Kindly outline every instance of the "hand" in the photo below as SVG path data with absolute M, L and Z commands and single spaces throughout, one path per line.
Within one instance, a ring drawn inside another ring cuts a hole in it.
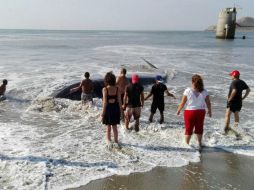
M 212 112 L 210 111 L 209 110 L 207 114 L 210 116 L 208 117 L 212 117 Z
M 180 111 L 178 111 L 177 110 L 176 115 L 180 115 Z

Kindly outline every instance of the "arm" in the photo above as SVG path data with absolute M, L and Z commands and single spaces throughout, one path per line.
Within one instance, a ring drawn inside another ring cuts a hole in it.
M 177 98 L 171 93 L 167 90 L 166 89 L 166 94 L 169 96 L 173 97 L 175 99 Z
M 249 94 L 251 90 L 250 89 L 249 87 L 248 90 L 247 88 L 245 94 L 242 99 L 243 101 Z
M 125 109 L 127 104 L 127 92 L 126 90 L 124 95 L 123 102 L 123 109 Z
M 116 86 L 120 85 L 119 84 L 119 77 L 117 77 L 116 82 Z
M 211 104 L 209 96 L 206 96 L 205 101 L 208 109 L 208 113 L 209 117 L 213 117 L 212 116 Z
M 142 92 L 141 95 L 141 106 L 143 109 L 144 103 L 144 92 Z
M 237 90 L 235 89 L 233 89 L 228 99 L 228 103 L 229 102 L 233 99 L 237 92 Z
M 121 117 L 123 117 L 123 111 L 122 107 L 121 96 L 119 92 L 118 91 L 117 96 L 120 110 L 120 113 Z M 124 118 L 122 118 L 122 119 L 123 119 Z
M 187 101 L 187 96 L 183 95 L 181 102 L 178 107 L 177 110 L 176 114 L 179 115 L 181 110 L 182 110 Z
M 102 91 L 103 95 L 103 111 L 102 109 L 101 117 L 105 117 L 104 116 L 106 112 L 107 100 L 106 101 L 107 94 L 106 90 L 104 87 Z
M 150 92 L 147 96 L 147 97 L 144 98 L 144 101 L 150 98 L 152 95 Z
M 74 88 L 70 89 L 70 93 L 71 93 L 78 91 L 80 89 L 81 89 L 83 82 L 84 81 L 81 81 L 79 86 Z

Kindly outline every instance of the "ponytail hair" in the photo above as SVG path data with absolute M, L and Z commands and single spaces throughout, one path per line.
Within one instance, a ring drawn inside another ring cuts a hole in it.
M 194 87 L 198 92 L 202 92 L 204 89 L 204 85 L 202 77 L 199 75 L 196 74 L 192 76 L 192 83 Z

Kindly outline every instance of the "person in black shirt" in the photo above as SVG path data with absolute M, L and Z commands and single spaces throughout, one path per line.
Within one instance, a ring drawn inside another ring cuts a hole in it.
M 156 82 L 152 87 L 151 91 L 145 99 L 146 100 L 152 96 L 153 96 L 153 99 L 151 107 L 151 113 L 149 119 L 150 123 L 151 122 L 153 121 L 153 117 L 156 112 L 157 108 L 159 109 L 160 113 L 160 123 L 161 125 L 164 121 L 164 117 L 163 113 L 165 104 L 164 101 L 164 93 L 166 92 L 167 95 L 172 97 L 175 98 L 176 98 L 173 94 L 169 93 L 169 92 L 166 85 L 164 83 L 163 85 L 163 80 L 161 76 L 159 75 L 157 75 L 155 79 Z
M 242 101 L 247 97 L 250 91 L 250 89 L 246 83 L 242 80 L 240 78 L 240 72 L 236 70 L 233 70 L 229 75 L 231 76 L 232 80 L 229 90 L 227 102 L 227 107 L 225 117 L 225 129 L 224 127 L 225 135 L 231 129 L 230 126 L 230 118 L 232 111 L 234 114 L 235 123 L 234 125 L 236 128 L 239 122 L 239 113 L 241 109 L 242 105 Z M 243 97 L 242 95 L 242 91 L 244 90 L 246 91 Z
M 143 107 L 144 103 L 144 90 L 143 86 L 138 83 L 139 79 L 138 75 L 134 74 L 132 76 L 132 84 L 129 84 L 126 88 L 123 103 L 124 101 L 123 108 L 124 109 L 125 109 L 127 105 L 127 108 L 125 116 L 125 125 L 126 129 L 132 129 L 130 128 L 129 127 L 129 123 L 132 116 L 133 115 L 135 122 L 135 131 L 138 132 L 139 130 L 139 120 L 141 112 L 141 107 Z

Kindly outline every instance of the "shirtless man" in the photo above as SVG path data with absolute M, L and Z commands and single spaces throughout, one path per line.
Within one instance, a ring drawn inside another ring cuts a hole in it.
M 127 77 L 126 79 L 126 74 L 127 72 L 125 68 L 123 68 L 122 70 L 121 68 L 120 75 L 117 77 L 116 84 L 119 90 L 121 98 L 122 106 L 123 104 L 123 100 L 125 92 L 125 90 L 127 86 L 129 83 Z M 123 115 L 121 117 L 124 122 L 124 110 L 122 113 Z
M 4 78 L 3 83 L 0 87 L 0 100 L 4 100 L 7 98 L 4 96 L 6 89 L 6 85 L 7 87 L 8 81 L 5 79 Z
M 127 72 L 125 68 L 124 67 L 121 71 L 119 76 L 117 77 L 116 84 L 118 87 L 121 97 L 121 100 L 123 104 L 123 100 L 125 92 L 126 87 L 129 83 L 127 77 L 126 79 L 126 74 Z
M 89 72 L 84 73 L 85 79 L 81 81 L 79 86 L 71 89 L 70 92 L 71 93 L 75 92 L 81 89 L 82 89 L 81 99 L 82 103 L 83 104 L 84 104 L 90 101 L 91 102 L 93 103 L 92 93 L 94 88 L 93 83 L 89 78 L 90 76 Z

